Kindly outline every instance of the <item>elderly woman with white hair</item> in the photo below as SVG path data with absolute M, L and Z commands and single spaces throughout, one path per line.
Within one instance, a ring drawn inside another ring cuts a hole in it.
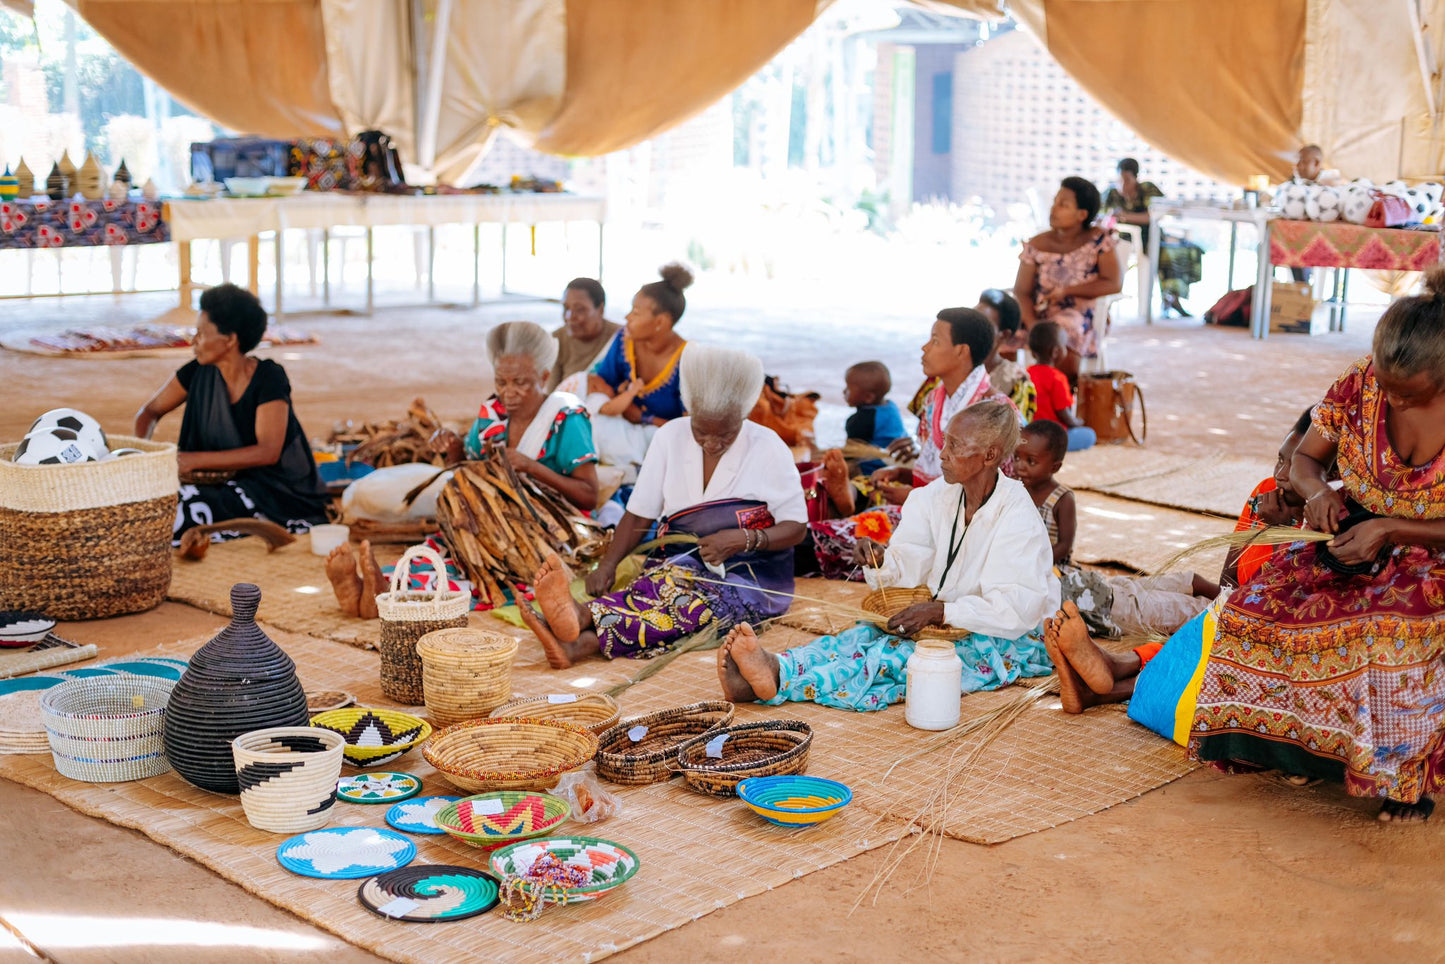
M 807 514 L 801 482 L 790 450 L 773 431 L 745 419 L 760 394 L 764 377 L 761 361 L 746 352 L 692 345 L 681 361 L 681 394 L 690 414 L 660 426 L 639 472 L 638 480 L 606 555 L 585 583 L 594 600 L 580 605 L 571 598 L 566 572 L 555 558 L 538 572 L 533 581 L 543 620 L 525 606 L 522 611 L 556 669 L 587 656 L 650 658 L 669 650 L 682 639 L 714 623 L 722 630 L 741 622 L 771 618 L 787 610 L 793 588 L 793 549 L 805 536 Z M 611 592 L 618 566 L 650 530 L 655 519 L 660 535 L 688 534 L 699 538 L 696 544 L 672 544 L 627 588 Z
M 912 491 L 902 508 L 901 520 L 886 549 L 869 539 L 861 539 L 856 553 L 871 587 L 926 587 L 934 598 L 910 606 L 891 618 L 886 629 L 863 622 L 836 636 L 825 636 L 776 656 L 763 650 L 749 624 L 737 625 L 718 652 L 718 673 L 727 700 L 773 703 L 804 701 L 859 711 L 878 710 L 903 699 L 906 691 L 905 668 L 915 644 L 907 637 L 928 626 L 966 630 L 953 645 L 963 664 L 962 692 L 999 688 L 1023 677 L 1046 675 L 1053 671 L 1042 636 L 1042 620 L 1056 609 L 1061 587 L 1053 571 L 1052 547 L 1029 493 L 1021 483 L 1000 473 L 999 464 L 1015 450 L 1020 432 L 1015 409 L 1006 401 L 983 401 L 961 410 L 948 423 L 941 452 L 942 477 Z
M 523 320 L 500 324 L 487 333 L 486 346 L 494 374 L 495 393 L 485 401 L 464 440 L 449 430 L 440 430 L 432 440 L 433 449 L 445 453 L 449 462 L 479 458 L 488 447 L 502 447 L 514 470 L 549 486 L 587 513 L 598 507 L 599 486 L 596 465 L 598 459 L 588 414 L 579 397 L 562 391 L 548 393 L 544 390 L 558 353 L 558 343 L 543 327 Z

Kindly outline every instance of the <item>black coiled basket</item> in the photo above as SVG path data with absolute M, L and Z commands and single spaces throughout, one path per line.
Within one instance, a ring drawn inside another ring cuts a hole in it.
M 191 657 L 189 666 L 173 690 L 167 712 L 164 733 L 165 752 L 176 772 L 189 782 L 207 791 L 235 794 L 240 790 L 230 743 L 240 734 L 271 727 L 306 726 L 309 719 L 305 695 L 293 662 L 254 622 L 262 592 L 254 584 L 238 583 L 231 588 L 232 623 Z

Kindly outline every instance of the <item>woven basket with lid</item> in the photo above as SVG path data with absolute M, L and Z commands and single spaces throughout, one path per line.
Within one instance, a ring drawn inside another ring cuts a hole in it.
M 446 726 L 466 720 L 486 717 L 494 709 L 511 699 L 511 666 L 519 646 L 518 640 L 507 635 L 476 628 L 461 627 L 430 631 L 417 642 L 416 651 L 422 662 L 423 687 L 428 714 L 436 726 Z
M 467 592 L 446 590 L 446 566 L 439 554 L 424 544 L 408 549 L 393 569 L 389 591 L 378 595 L 376 601 L 381 623 L 381 630 L 378 648 L 381 656 L 380 677 L 382 691 L 388 698 L 409 706 L 419 706 L 425 701 L 422 660 L 416 649 L 417 642 L 428 633 L 441 629 L 465 627 L 472 597 Z M 437 577 L 437 588 L 433 590 L 411 590 L 402 588 L 409 576 L 412 562 L 421 558 L 431 564 Z

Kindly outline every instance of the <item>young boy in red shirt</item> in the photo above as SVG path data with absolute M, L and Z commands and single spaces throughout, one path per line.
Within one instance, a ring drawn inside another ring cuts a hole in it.
M 1060 423 L 1067 429 L 1069 452 L 1091 448 L 1097 440 L 1094 430 L 1086 426 L 1074 411 L 1075 400 L 1066 376 L 1057 364 L 1067 356 L 1068 349 L 1067 334 L 1056 322 L 1040 322 L 1030 328 L 1028 345 L 1037 362 L 1027 370 L 1036 390 L 1037 400 L 1035 419 L 1043 419 Z

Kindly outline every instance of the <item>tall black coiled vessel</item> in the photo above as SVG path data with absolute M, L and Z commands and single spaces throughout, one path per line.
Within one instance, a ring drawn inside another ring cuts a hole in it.
M 164 734 L 165 751 L 175 771 L 190 783 L 208 791 L 233 794 L 240 792 L 230 744 L 237 735 L 262 728 L 309 725 L 306 698 L 292 660 L 254 622 L 262 592 L 254 584 L 238 583 L 231 590 L 233 617 L 230 625 L 193 655 L 189 666 L 173 690 L 167 709 Z

